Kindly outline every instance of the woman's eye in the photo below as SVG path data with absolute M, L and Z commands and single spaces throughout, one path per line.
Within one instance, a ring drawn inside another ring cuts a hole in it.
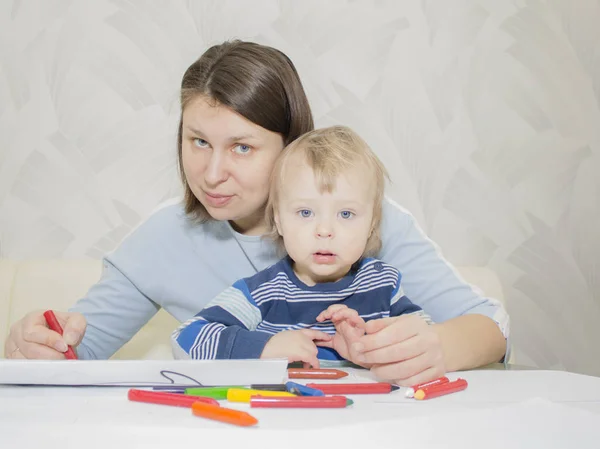
M 205 148 L 208 146 L 208 142 L 203 139 L 198 138 L 194 138 L 193 141 L 194 145 L 197 147 L 201 148 Z
M 354 213 L 349 211 L 341 211 L 340 214 L 341 218 L 345 219 L 349 219 L 353 217 L 354 215 Z
M 307 209 L 303 209 L 298 212 L 298 213 L 301 217 L 306 218 L 308 218 L 312 216 L 312 211 L 311 211 Z
M 241 155 L 245 155 L 249 153 L 251 151 L 251 147 L 247 145 L 241 144 L 234 146 L 234 152 Z

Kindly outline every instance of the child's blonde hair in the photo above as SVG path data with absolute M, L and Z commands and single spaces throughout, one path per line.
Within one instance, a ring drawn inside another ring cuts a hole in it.
M 274 240 L 281 250 L 285 251 L 283 239 L 279 234 L 276 226 L 275 217 L 278 210 L 279 195 L 281 187 L 285 181 L 285 172 L 288 160 L 294 155 L 303 153 L 306 161 L 312 169 L 321 192 L 332 192 L 335 187 L 339 175 L 346 170 L 358 166 L 364 169 L 365 175 L 371 175 L 371 179 L 375 182 L 375 191 L 373 215 L 371 231 L 363 256 L 376 256 L 381 248 L 380 226 L 382 214 L 382 204 L 385 188 L 385 180 L 389 177 L 387 171 L 379 159 L 367 144 L 356 132 L 345 126 L 333 126 L 326 128 L 318 129 L 305 133 L 287 146 L 277 160 L 271 175 L 270 192 L 266 208 L 266 220 L 268 236 Z

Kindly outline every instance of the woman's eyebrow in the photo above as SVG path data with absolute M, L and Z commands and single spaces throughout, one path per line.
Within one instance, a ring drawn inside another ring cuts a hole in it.
M 236 142 L 234 141 L 253 139 L 253 140 L 257 140 L 259 139 L 255 136 L 251 134 L 240 134 L 242 135 L 232 136 L 226 139 L 230 142 Z M 201 131 L 190 126 L 186 126 L 187 129 L 193 133 L 200 136 L 205 137 L 206 137 L 204 133 Z
M 231 142 L 235 142 L 236 141 L 252 139 L 256 140 L 258 138 L 257 137 L 251 134 L 241 134 L 243 135 L 233 136 L 229 137 L 227 140 Z

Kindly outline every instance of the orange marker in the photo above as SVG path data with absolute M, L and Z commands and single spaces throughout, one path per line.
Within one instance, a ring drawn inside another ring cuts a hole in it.
M 424 389 L 420 389 L 414 393 L 414 398 L 420 400 L 429 399 L 463 390 L 467 388 L 468 384 L 465 379 L 460 378 L 455 381 L 434 385 Z
M 213 405 L 200 402 L 195 402 L 192 406 L 192 413 L 197 416 L 222 422 L 242 426 L 251 426 L 257 424 L 258 420 L 251 415 L 245 412 L 233 409 Z
M 288 368 L 288 379 L 339 379 L 347 376 L 349 374 L 341 370 L 333 369 L 322 369 L 300 368 Z
M 437 379 L 412 386 L 406 391 L 405 396 L 410 398 L 414 397 L 414 393 L 419 390 L 429 388 L 430 386 L 437 385 L 450 382 L 449 381 L 449 379 L 445 376 L 444 376 Z

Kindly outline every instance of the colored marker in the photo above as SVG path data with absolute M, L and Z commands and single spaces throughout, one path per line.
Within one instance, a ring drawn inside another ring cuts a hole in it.
M 153 386 L 151 390 L 160 391 L 174 392 L 185 393 L 186 388 L 190 388 L 193 386 L 191 385 L 174 385 L 169 384 L 165 385 L 161 385 Z
M 445 383 L 449 383 L 449 379 L 445 376 L 444 376 L 437 379 L 419 384 L 413 386 L 407 389 L 406 393 L 405 394 L 406 397 L 410 398 L 414 397 L 414 392 L 418 391 L 419 389 L 423 389 L 427 388 L 431 386 Z
M 272 391 L 262 390 L 246 389 L 230 388 L 227 393 L 227 400 L 231 402 L 250 402 L 250 397 L 258 395 L 270 397 L 297 397 L 293 394 L 288 392 Z
M 218 406 L 219 404 L 216 400 L 206 397 L 199 397 L 176 393 L 159 392 L 146 390 L 130 389 L 128 392 L 128 399 L 132 401 L 150 403 L 164 405 L 184 407 L 190 407 L 196 402 L 201 402 Z
M 245 388 L 240 386 L 223 386 L 219 387 L 201 387 L 185 388 L 185 394 L 190 395 L 201 397 L 209 397 L 218 400 L 226 399 L 228 391 L 232 388 Z
M 288 379 L 339 379 L 347 376 L 349 374 L 341 370 L 333 369 L 323 369 L 301 368 L 288 368 Z
M 250 406 L 253 408 L 343 408 L 353 404 L 353 401 L 343 396 L 309 396 L 287 397 L 274 397 L 252 396 L 250 400 Z
M 249 387 L 252 389 L 260 390 L 275 391 L 288 391 L 287 387 L 286 389 L 286 384 L 253 384 Z
M 52 310 L 48 310 L 43 314 L 47 323 L 49 328 L 57 333 L 62 336 L 63 335 L 63 331 L 62 327 L 59 322 Z M 70 359 L 75 360 L 78 358 L 73 348 L 69 345 L 67 350 L 64 354 L 66 359 Z
M 285 384 L 285 386 L 288 392 L 301 396 L 325 396 L 323 391 L 290 381 Z
M 456 392 L 466 389 L 468 385 L 467 380 L 460 378 L 455 381 L 444 383 L 437 385 L 431 386 L 425 389 L 421 389 L 417 390 L 414 394 L 414 398 L 420 400 L 429 399 Z
M 251 426 L 257 424 L 258 420 L 251 415 L 245 412 L 233 409 L 207 404 L 200 402 L 195 402 L 192 406 L 192 413 L 197 416 L 218 421 L 241 426 Z
M 378 394 L 389 393 L 400 388 L 389 383 L 372 383 L 324 384 L 308 383 L 307 386 L 311 388 L 317 389 L 322 391 L 326 394 Z

